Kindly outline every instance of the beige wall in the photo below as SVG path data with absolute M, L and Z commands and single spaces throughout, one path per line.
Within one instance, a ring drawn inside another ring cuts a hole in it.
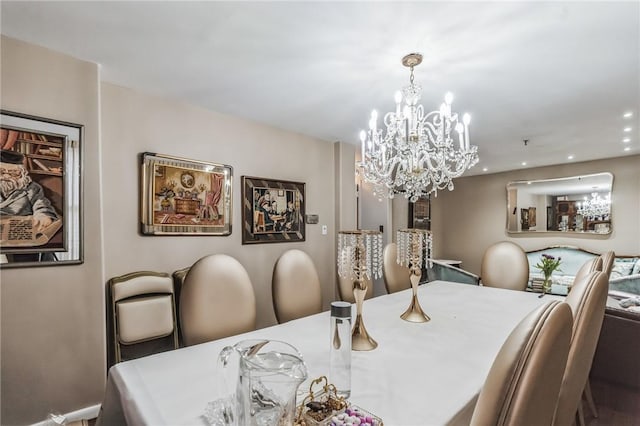
M 289 249 L 302 249 L 311 256 L 319 273 L 323 289 L 322 294 L 325 308 L 334 298 L 335 248 L 334 147 L 331 143 L 280 130 L 173 101 L 153 97 L 114 85 L 102 83 L 102 98 L 103 184 L 105 269 L 107 278 L 138 270 L 172 271 L 190 265 L 202 256 L 218 253 L 231 255 L 241 262 L 247 270 L 256 291 L 258 328 L 273 324 L 275 320 L 271 299 L 271 278 L 273 266 L 279 255 Z M 211 236 L 139 236 L 139 192 L 138 188 L 139 154 L 146 151 L 233 165 L 233 234 L 227 237 Z M 306 242 L 247 245 L 241 245 L 241 179 L 243 175 L 306 182 L 306 214 L 319 214 L 319 225 L 306 225 Z M 328 225 L 328 235 L 321 235 L 322 224 Z
M 502 240 L 514 241 L 526 250 L 534 250 L 557 244 L 573 245 L 595 252 L 601 252 L 611 249 L 620 255 L 640 255 L 640 155 L 603 160 L 521 170 L 456 179 L 454 192 L 442 191 L 432 204 L 432 228 L 434 232 L 434 248 L 436 257 L 463 260 L 463 268 L 479 274 L 482 255 L 489 245 Z M 613 204 L 612 210 L 613 232 L 609 236 L 556 234 L 552 233 L 509 235 L 505 232 L 506 218 L 506 184 L 511 181 L 564 177 L 610 171 L 614 176 L 612 196 Z
M 314 259 L 323 287 L 324 308 L 335 298 L 335 241 L 334 146 L 330 143 L 167 100 L 144 95 L 125 88 L 99 82 L 99 67 L 25 43 L 2 37 L 2 109 L 85 125 L 83 150 L 84 264 L 74 266 L 1 270 L 1 338 L 2 386 L 0 424 L 24 424 L 42 420 L 50 412 L 70 412 L 101 402 L 105 383 L 105 284 L 110 277 L 144 269 L 170 272 L 188 265 L 206 254 L 225 253 L 235 257 L 246 267 L 256 290 L 259 328 L 275 323 L 271 299 L 271 273 L 277 257 L 286 250 L 294 248 L 305 250 Z M 233 165 L 233 234 L 227 237 L 154 237 L 139 235 L 139 153 L 149 151 Z M 306 212 L 319 215 L 319 225 L 307 225 L 305 242 L 242 246 L 241 241 L 240 179 L 242 175 L 306 182 Z M 355 217 L 353 202 L 343 200 L 352 211 L 343 217 Z M 321 225 L 327 225 L 328 235 L 321 235 Z
M 97 65 L 81 61 L 2 36 L 1 43 L 1 105 L 2 109 L 85 125 L 82 145 L 84 198 L 84 263 L 79 265 L 1 270 L 1 404 L 0 423 L 4 425 L 21 424 L 42 420 L 51 411 L 67 412 L 98 403 L 102 398 L 105 380 L 104 309 L 100 207 L 98 118 L 99 112 L 99 70 Z

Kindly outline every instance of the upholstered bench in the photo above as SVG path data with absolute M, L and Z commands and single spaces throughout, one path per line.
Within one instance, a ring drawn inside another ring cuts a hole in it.
M 552 285 L 551 294 L 566 295 L 579 268 L 587 261 L 599 255 L 571 246 L 554 246 L 549 248 L 533 251 L 527 253 L 530 271 L 529 280 L 529 287 L 531 287 L 533 279 L 543 279 L 544 277 L 541 271 L 534 266 L 540 261 L 542 253 L 562 258 L 560 269 L 552 274 Z M 610 278 L 610 293 L 620 296 L 629 295 L 640 295 L 640 256 L 616 256 Z

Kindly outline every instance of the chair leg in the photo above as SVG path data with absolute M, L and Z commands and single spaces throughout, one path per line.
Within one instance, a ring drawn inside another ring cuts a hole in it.
M 582 402 L 581 400 L 578 406 L 577 419 L 577 425 L 580 426 L 585 426 L 584 414 L 583 411 L 582 406 Z
M 594 402 L 592 394 L 590 387 L 590 383 L 589 380 L 587 380 L 583 395 L 586 400 L 590 410 L 594 418 L 598 418 L 598 415 L 595 403 Z

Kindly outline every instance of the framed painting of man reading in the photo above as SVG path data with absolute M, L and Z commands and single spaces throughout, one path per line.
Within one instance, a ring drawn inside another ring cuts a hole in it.
M 231 223 L 232 213 L 232 166 L 151 153 L 141 153 L 142 171 L 142 198 L 141 202 L 142 222 L 141 232 L 146 235 L 230 235 L 232 231 Z
M 0 263 L 3 267 L 52 265 L 82 262 L 81 238 L 80 169 L 80 142 L 82 126 L 2 110 L 0 132 L 0 253 Z
M 304 198 L 305 184 L 300 182 L 280 181 L 276 180 L 242 176 L 242 196 L 243 202 L 242 219 L 243 223 L 242 242 L 244 244 L 275 242 L 292 242 L 305 240 L 305 225 L 304 221 L 305 207 Z

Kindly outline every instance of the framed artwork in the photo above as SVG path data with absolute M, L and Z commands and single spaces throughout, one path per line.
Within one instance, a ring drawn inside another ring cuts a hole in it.
M 141 232 L 145 235 L 230 235 L 232 231 L 232 170 L 231 166 L 146 152 L 141 154 Z
M 408 222 L 408 227 L 411 228 L 430 230 L 430 200 L 429 196 L 424 196 L 419 198 L 415 203 L 408 202 L 408 211 L 409 215 Z
M 522 208 L 520 209 L 521 213 L 521 229 L 524 230 L 528 230 L 530 226 L 529 225 L 529 209 Z
M 74 124 L 2 110 L 0 117 L 0 268 L 15 267 L 48 266 L 70 264 L 79 264 L 83 262 L 82 240 L 81 153 L 83 125 Z
M 529 212 L 528 216 L 529 220 L 529 228 L 536 227 L 536 207 L 529 207 Z
M 281 242 L 290 242 L 305 241 L 305 183 L 284 181 L 261 178 L 242 176 L 242 199 L 243 203 L 242 214 L 242 244 Z

